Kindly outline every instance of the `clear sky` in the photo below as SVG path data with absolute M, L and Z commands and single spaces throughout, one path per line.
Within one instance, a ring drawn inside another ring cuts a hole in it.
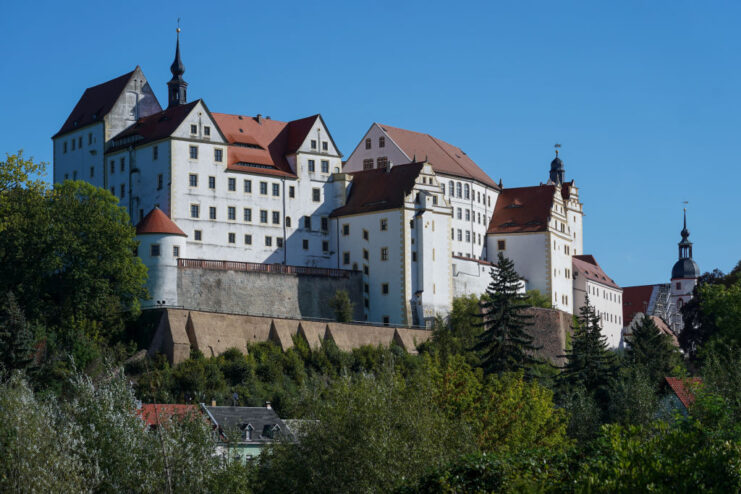
M 431 134 L 463 148 L 495 181 L 502 177 L 505 187 L 535 185 L 547 179 L 554 143 L 561 143 L 567 178 L 579 186 L 585 210 L 585 248 L 620 285 L 668 282 L 680 238 L 683 201 L 688 201 L 688 223 L 700 269 L 729 271 L 741 257 L 741 176 L 738 145 L 741 126 L 741 3 L 704 1 L 536 2 L 396 1 L 374 2 L 191 2 L 7 2 L 0 17 L 1 154 L 22 148 L 39 160 L 52 161 L 51 136 L 59 129 L 86 87 L 102 83 L 140 65 L 161 102 L 166 102 L 166 85 L 174 52 L 176 19 L 182 17 L 181 47 L 190 99 L 203 98 L 212 111 L 253 115 L 260 113 L 284 121 L 320 112 L 346 157 L 374 121 Z

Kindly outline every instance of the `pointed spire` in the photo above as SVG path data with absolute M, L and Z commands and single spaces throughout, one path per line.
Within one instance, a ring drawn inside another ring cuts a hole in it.
M 179 37 L 181 30 L 179 26 L 180 20 L 178 17 L 178 26 L 176 30 L 177 36 L 175 58 L 170 68 L 173 77 L 168 83 L 168 108 L 187 103 L 187 88 L 188 84 L 184 80 L 182 76 L 185 72 L 185 68 L 180 56 Z

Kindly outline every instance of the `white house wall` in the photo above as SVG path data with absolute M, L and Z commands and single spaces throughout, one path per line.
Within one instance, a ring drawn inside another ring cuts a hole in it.
M 573 285 L 574 313 L 578 315 L 580 310 L 585 304 L 586 295 L 597 314 L 601 318 L 602 332 L 611 348 L 618 348 L 620 341 L 623 324 L 622 315 L 623 311 L 622 298 L 622 289 L 612 287 L 587 279 L 581 272 L 576 278 Z

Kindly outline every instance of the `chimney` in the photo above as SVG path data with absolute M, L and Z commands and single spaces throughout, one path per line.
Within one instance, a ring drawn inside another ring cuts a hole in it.
M 272 409 L 271 403 L 270 401 L 266 401 L 265 404 L 265 408 L 268 409 Z
M 261 124 L 263 119 L 261 114 L 257 114 L 256 119 L 259 124 Z

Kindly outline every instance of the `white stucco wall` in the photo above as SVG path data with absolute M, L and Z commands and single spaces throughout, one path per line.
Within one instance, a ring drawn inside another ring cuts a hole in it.
M 137 250 L 139 256 L 148 270 L 147 288 L 151 299 L 142 302 L 142 307 L 167 306 L 178 306 L 177 293 L 177 258 L 182 257 L 187 257 L 186 246 L 186 238 L 178 235 L 154 234 L 145 234 L 136 236 L 139 245 Z M 151 245 L 159 245 L 159 256 L 152 256 Z M 174 255 L 174 246 L 179 249 L 178 257 Z
M 602 332 L 606 336 L 608 344 L 611 348 L 618 348 L 620 344 L 621 332 L 624 325 L 631 322 L 624 323 L 622 319 L 623 308 L 622 301 L 622 290 L 587 279 L 581 274 L 576 277 L 573 284 L 574 313 L 578 315 L 580 310 L 585 304 L 585 298 L 589 297 L 590 304 L 594 307 L 597 314 L 601 318 Z

